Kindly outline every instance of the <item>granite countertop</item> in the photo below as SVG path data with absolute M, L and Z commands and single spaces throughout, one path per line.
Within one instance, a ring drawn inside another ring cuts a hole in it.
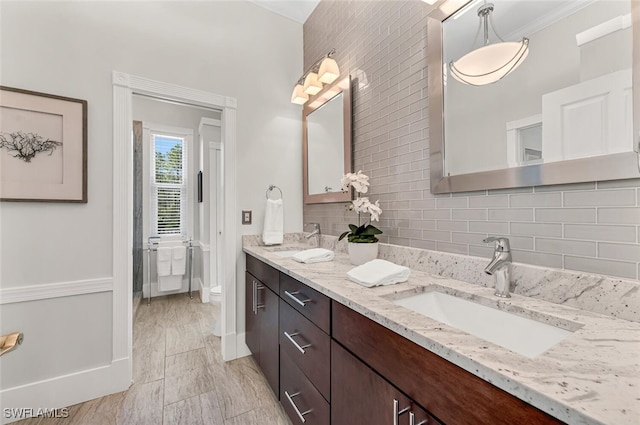
M 640 417 L 640 323 L 634 322 L 515 294 L 509 299 L 499 299 L 493 295 L 493 289 L 419 271 L 413 270 L 408 281 L 400 284 L 371 288 L 365 288 L 347 279 L 346 272 L 353 268 L 346 254 L 337 252 L 334 261 L 314 264 L 304 264 L 277 255 L 277 251 L 302 248 L 299 244 L 283 245 L 275 248 L 245 244 L 244 251 L 329 297 L 347 306 L 473 374 L 561 420 L 571 424 L 637 424 Z M 418 293 L 433 285 L 437 286 L 439 291 L 459 295 L 503 310 L 518 311 L 523 315 L 574 331 L 570 336 L 535 358 L 529 358 L 394 304 L 393 300 L 408 291 Z

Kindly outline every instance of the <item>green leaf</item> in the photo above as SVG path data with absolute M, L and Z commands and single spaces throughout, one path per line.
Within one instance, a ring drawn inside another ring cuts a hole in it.
M 351 232 L 356 233 L 357 233 L 358 227 L 352 224 L 350 224 L 348 225 L 351 231 Z
M 340 241 L 351 232 L 347 231 L 346 231 L 340 235 L 338 241 Z

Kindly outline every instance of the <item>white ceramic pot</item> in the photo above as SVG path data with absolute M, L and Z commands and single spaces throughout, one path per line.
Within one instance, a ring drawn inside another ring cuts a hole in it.
M 348 249 L 350 260 L 353 265 L 360 265 L 377 258 L 378 252 L 378 242 L 372 243 L 354 243 L 348 242 Z

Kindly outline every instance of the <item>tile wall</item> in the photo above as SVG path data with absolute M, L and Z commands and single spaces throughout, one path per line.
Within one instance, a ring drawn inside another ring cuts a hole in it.
M 636 279 L 640 279 L 640 179 L 437 195 L 430 194 L 426 50 L 427 44 L 426 17 L 429 7 L 421 1 L 323 0 L 304 25 L 304 52 L 305 68 L 332 48 L 336 48 L 335 58 L 343 71 L 351 73 L 353 90 L 353 129 L 354 171 L 361 170 L 371 177 L 370 200 L 379 199 L 383 210 L 379 227 L 384 231 L 382 241 L 400 245 L 476 256 L 489 257 L 493 249 L 481 242 L 489 234 L 507 235 L 510 239 L 515 262 Z M 355 214 L 345 210 L 344 203 L 304 206 L 304 222 L 320 222 L 324 233 L 338 235 L 347 229 L 347 224 L 355 222 Z

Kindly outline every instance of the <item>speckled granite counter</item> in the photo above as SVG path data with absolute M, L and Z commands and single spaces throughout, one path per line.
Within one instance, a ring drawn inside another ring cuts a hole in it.
M 288 238 L 285 244 L 275 248 L 259 246 L 253 237 L 244 237 L 244 251 L 328 296 L 515 396 L 570 424 L 639 424 L 640 418 L 640 324 L 635 322 L 516 294 L 507 300 L 495 298 L 492 289 L 481 285 L 476 285 L 414 269 L 407 283 L 368 289 L 349 281 L 345 273 L 353 267 L 345 254 L 336 249 L 336 259 L 330 263 L 302 264 L 280 256 L 275 251 L 301 247 L 293 238 Z M 479 303 L 510 311 L 571 330 L 576 330 L 573 334 L 536 358 L 528 358 L 394 304 L 392 300 L 408 292 L 422 292 L 426 286 L 437 286 L 437 290 L 467 298 Z M 637 311 L 637 306 L 626 306 L 628 311 Z M 400 258 L 395 258 L 396 263 L 407 263 Z M 625 282 L 633 288 L 634 282 Z

